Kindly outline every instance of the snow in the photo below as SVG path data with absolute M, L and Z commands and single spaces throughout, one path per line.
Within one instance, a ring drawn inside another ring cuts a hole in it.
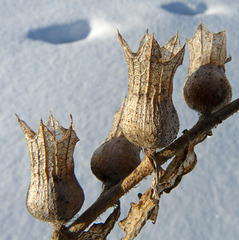
M 33 219 L 25 208 L 25 197 L 30 178 L 29 157 L 25 140 L 14 114 L 18 114 L 20 118 L 26 121 L 32 129 L 36 132 L 41 117 L 46 124 L 50 110 L 65 129 L 70 125 L 70 113 L 73 117 L 74 126 L 80 141 L 76 146 L 74 157 L 76 175 L 85 192 L 85 202 L 79 214 L 89 207 L 101 192 L 101 184 L 90 172 L 90 159 L 93 151 L 105 138 L 111 129 L 113 116 L 127 92 L 127 68 L 122 49 L 117 40 L 117 28 L 135 52 L 140 40 L 148 27 L 149 33 L 153 33 L 161 46 L 178 31 L 181 42 L 184 45 L 186 36 L 191 39 L 201 21 L 212 32 L 226 30 L 228 51 L 233 60 L 226 65 L 226 72 L 233 88 L 234 99 L 238 97 L 239 88 L 237 72 L 239 57 L 238 41 L 239 37 L 238 26 L 239 2 L 232 0 L 226 2 L 221 0 L 197 1 L 184 0 L 179 2 L 162 0 L 114 1 L 104 0 L 100 1 L 92 0 L 85 1 L 75 0 L 70 1 L 48 0 L 1 0 L 0 5 L 0 47 L 0 89 L 1 93 L 0 112 L 1 131 L 0 142 L 0 167 L 1 171 L 0 178 L 0 240 L 31 239 L 50 239 L 51 225 Z M 239 231 L 238 184 L 239 174 L 238 147 L 239 122 L 237 113 L 213 131 L 213 136 L 195 148 L 199 161 L 194 171 L 187 175 L 175 190 L 162 196 L 157 224 L 152 225 L 149 221 L 137 239 L 159 239 L 170 240 L 174 239 L 195 240 L 203 239 L 232 240 L 238 239 Z M 182 88 L 189 64 L 188 48 L 183 65 L 179 67 L 174 79 L 174 90 L 173 99 L 180 118 L 181 130 L 192 127 L 197 120 L 197 114 L 189 109 L 182 100 Z M 150 185 L 150 177 L 122 198 L 122 220 L 126 215 L 131 201 L 137 201 L 137 193 L 145 191 Z M 125 234 L 117 226 L 108 239 L 119 239 Z

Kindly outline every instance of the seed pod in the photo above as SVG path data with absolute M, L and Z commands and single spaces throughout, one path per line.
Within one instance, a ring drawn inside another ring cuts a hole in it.
M 106 139 L 94 152 L 91 159 L 91 169 L 93 173 L 98 179 L 104 183 L 106 190 L 119 182 L 131 173 L 141 162 L 140 157 L 140 153 L 141 149 L 130 142 L 125 138 L 120 128 L 121 118 L 124 109 L 126 98 L 125 98 L 119 109 L 114 116 L 113 126 L 111 131 L 109 135 Z
M 207 114 L 216 111 L 231 101 L 232 95 L 232 89 L 230 83 L 227 78 L 225 72 L 225 63 L 227 55 L 226 42 L 226 35 L 225 31 L 217 33 L 211 33 L 201 24 L 200 24 L 194 36 L 191 40 L 187 39 L 190 53 L 190 64 L 187 77 L 184 84 L 183 93 L 183 97 L 187 105 L 191 108 L 203 114 Z
M 176 137 L 179 130 L 179 121 L 177 113 L 172 101 L 173 83 L 173 78 L 178 66 L 182 64 L 185 49 L 185 45 L 182 49 L 177 35 L 171 38 L 161 49 L 158 43 L 154 38 L 154 35 L 150 36 L 147 31 L 140 43 L 138 51 L 134 53 L 131 51 L 127 43 L 118 32 L 118 39 L 123 48 L 128 68 L 129 81 L 128 86 L 128 101 L 123 114 L 121 126 L 124 134 L 128 140 L 135 144 L 144 148 L 153 149 L 161 148 L 172 142 Z
M 64 223 L 71 219 L 80 209 L 84 200 L 84 194 L 82 189 L 75 176 L 74 171 L 73 153 L 75 145 L 79 139 L 77 137 L 73 129 L 73 125 L 72 121 L 68 130 L 62 127 L 51 114 L 46 127 L 41 120 L 37 133 L 33 132 L 27 124 L 18 118 L 19 124 L 23 131 L 28 145 L 30 155 L 31 179 L 26 198 L 26 205 L 27 209 L 32 216 L 40 220 L 56 223 L 57 222 Z

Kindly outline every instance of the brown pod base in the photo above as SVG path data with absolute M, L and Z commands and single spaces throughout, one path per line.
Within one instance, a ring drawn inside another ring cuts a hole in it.
M 204 114 L 210 113 L 220 109 L 231 101 L 232 95 L 232 89 L 230 84 L 228 80 L 222 67 L 210 64 L 206 64 L 201 66 L 193 73 L 186 79 L 183 90 L 183 96 L 186 103 L 190 108 Z
M 91 159 L 91 169 L 94 175 L 107 186 L 110 187 L 118 183 L 132 172 L 141 162 L 140 157 L 140 148 L 136 146 L 130 142 L 124 137 L 115 137 L 99 146 L 95 151 Z

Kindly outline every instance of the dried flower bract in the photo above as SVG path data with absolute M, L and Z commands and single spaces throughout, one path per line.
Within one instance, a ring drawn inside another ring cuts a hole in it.
M 31 177 L 31 181 L 28 190 L 26 200 L 26 205 L 28 210 L 32 216 L 43 221 L 55 222 L 65 222 L 72 218 L 80 209 L 84 200 L 84 194 L 82 189 L 75 176 L 74 172 L 73 151 L 78 139 L 73 129 L 72 121 L 69 129 L 63 128 L 51 114 L 46 127 L 41 120 L 37 133 L 34 133 L 26 123 L 18 118 L 19 123 L 25 135 L 30 155 Z
M 128 140 L 141 147 L 151 149 L 156 149 L 166 146 L 176 138 L 179 128 L 179 121 L 177 113 L 172 101 L 173 83 L 173 78 L 177 68 L 182 63 L 184 55 L 185 47 L 181 48 L 178 35 L 173 36 L 161 49 L 153 34 L 151 37 L 147 31 L 140 43 L 138 51 L 134 53 L 131 51 L 127 43 L 118 32 L 119 41 L 123 48 L 128 68 L 129 81 L 128 86 L 128 101 L 123 113 L 121 126 L 124 134 L 128 139 Z
M 231 101 L 232 95 L 232 89 L 230 83 L 227 78 L 225 72 L 225 64 L 227 56 L 226 41 L 226 35 L 225 31 L 217 33 L 211 33 L 201 24 L 200 24 L 194 36 L 191 40 L 187 40 L 190 53 L 190 64 L 188 72 L 188 77 L 186 78 L 183 90 L 183 96 L 186 103 L 189 107 L 203 114 L 207 114 L 216 111 Z

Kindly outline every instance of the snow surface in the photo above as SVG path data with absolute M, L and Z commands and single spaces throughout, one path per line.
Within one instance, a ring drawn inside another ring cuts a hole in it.
M 226 65 L 228 77 L 233 87 L 234 98 L 238 97 L 239 87 L 237 74 L 239 58 L 238 38 L 239 40 L 239 1 L 231 0 L 226 1 L 218 0 L 199 1 L 187 0 L 178 2 L 162 0 L 132 1 L 89 0 L 85 1 L 75 0 L 68 1 L 58 0 L 0 0 L 0 87 L 1 95 L 0 110 L 1 132 L 0 141 L 1 153 L 0 170 L 0 240 L 30 239 L 41 240 L 50 239 L 51 231 L 50 224 L 41 222 L 31 217 L 25 207 L 25 197 L 30 178 L 29 159 L 25 139 L 14 115 L 16 113 L 36 131 L 41 117 L 46 124 L 50 111 L 66 129 L 70 124 L 70 115 L 72 113 L 76 132 L 81 141 L 76 146 L 74 155 L 75 161 L 75 173 L 84 190 L 86 198 L 84 205 L 79 214 L 89 207 L 101 192 L 101 183 L 91 174 L 89 162 L 93 151 L 105 138 L 111 129 L 113 116 L 127 92 L 128 73 L 122 49 L 117 40 L 117 28 L 128 42 L 133 51 L 136 51 L 140 40 L 148 27 L 149 33 L 153 33 L 161 46 L 178 31 L 183 45 L 186 37 L 191 38 L 201 21 L 212 32 L 227 30 L 228 54 L 232 54 L 232 61 Z M 161 199 L 158 219 L 155 225 L 148 222 L 137 239 L 159 239 L 170 240 L 177 239 L 192 240 L 210 239 L 225 240 L 237 240 L 239 235 L 239 163 L 238 159 L 239 133 L 238 115 L 236 114 L 213 131 L 214 135 L 196 148 L 198 163 L 195 170 L 185 177 L 180 185 L 168 195 L 164 194 Z M 184 103 L 181 94 L 189 63 L 188 49 L 183 64 L 178 70 L 174 79 L 174 90 L 173 99 L 178 112 L 181 124 L 181 130 L 192 127 L 197 120 L 197 114 L 189 109 Z M 137 193 L 145 191 L 150 185 L 151 176 L 122 198 L 122 220 L 126 215 L 131 201 L 137 201 Z M 107 239 L 120 239 L 125 233 L 117 226 Z

